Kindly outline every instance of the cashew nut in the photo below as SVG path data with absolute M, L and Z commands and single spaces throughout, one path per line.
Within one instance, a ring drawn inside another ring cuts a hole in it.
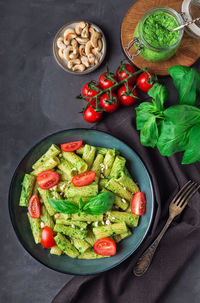
M 98 60 L 100 59 L 102 54 L 100 54 L 102 53 L 98 51 L 98 48 L 94 48 L 93 50 L 92 48 L 92 52 Z
M 80 45 L 79 48 L 79 52 L 81 56 L 86 56 L 85 51 L 85 45 Z
M 63 35 L 64 37 L 71 33 L 74 33 L 75 35 L 75 30 L 72 28 L 67 28 L 64 33 Z
M 77 22 L 75 29 L 75 31 L 77 35 L 81 35 L 82 29 L 85 28 L 86 24 L 86 22 L 82 21 L 78 23 Z
M 71 41 L 71 45 L 78 48 L 78 43 L 76 39 L 72 39 Z
M 64 53 L 63 55 L 64 49 L 65 48 L 61 48 L 58 50 L 58 54 L 61 59 L 64 59 Z
M 89 31 L 91 34 L 91 39 L 90 40 L 94 48 L 98 47 L 97 46 L 97 42 L 98 40 L 101 36 L 102 35 L 98 32 L 94 30 L 96 29 L 92 28 L 90 28 Z
M 83 64 L 87 67 L 91 66 L 90 65 L 89 60 L 86 56 L 82 56 L 81 59 L 82 64 Z
M 80 72 L 84 71 L 86 67 L 85 66 L 84 64 L 79 64 L 77 65 L 76 65 L 73 67 L 72 68 L 73 71 L 80 71 Z
M 97 45 L 98 43 L 97 50 L 100 52 L 102 48 L 102 40 L 100 39 L 98 39 Z
M 81 63 L 81 60 L 79 59 L 72 59 L 74 60 L 69 60 L 68 63 L 68 68 L 71 69 L 72 69 L 73 66 Z
M 78 48 L 71 46 L 69 46 L 65 48 L 63 54 L 65 60 L 69 61 L 71 59 L 76 59 L 78 56 L 79 55 Z
M 95 63 L 95 56 L 94 55 L 90 53 L 88 56 L 88 59 L 91 65 L 94 65 Z
M 56 43 L 57 43 L 57 47 L 62 49 L 63 47 L 63 50 L 66 46 L 64 43 L 64 39 L 61 37 L 59 37 Z
M 76 41 L 77 40 L 79 44 L 85 44 L 90 40 L 88 38 L 84 38 L 76 37 Z
M 64 37 L 64 42 L 66 45 L 70 45 L 72 39 L 76 38 L 77 35 L 74 33 L 70 33 L 65 36 Z
M 92 51 L 93 47 L 91 40 L 87 42 L 85 48 L 85 52 L 87 56 L 90 54 L 91 54 L 91 49 Z
M 81 37 L 85 38 L 89 38 L 89 26 L 87 23 L 84 29 L 83 29 L 81 33 Z

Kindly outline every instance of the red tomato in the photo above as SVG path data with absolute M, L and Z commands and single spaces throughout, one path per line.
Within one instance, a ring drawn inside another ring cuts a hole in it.
M 29 213 L 32 218 L 39 218 L 41 215 L 41 204 L 38 196 L 36 195 L 38 194 L 34 194 L 30 199 L 28 203 L 28 209 Z
M 99 255 L 107 256 L 111 256 L 116 254 L 116 244 L 113 239 L 107 238 L 102 238 L 95 242 L 94 247 L 94 252 Z
M 37 178 L 37 182 L 40 188 L 45 189 L 49 189 L 55 186 L 59 181 L 59 174 L 57 172 L 49 170 L 47 170 L 38 174 Z
M 104 113 L 100 112 L 95 111 L 95 110 L 92 106 L 88 106 L 86 110 L 83 113 L 83 117 L 85 121 L 90 123 L 94 123 L 100 120 L 103 114 Z
M 129 73 L 134 73 L 138 70 L 135 67 L 129 64 L 121 64 L 117 69 L 116 73 L 117 77 L 117 78 L 119 82 L 125 79 L 129 76 Z M 131 77 L 128 81 L 129 84 L 131 84 L 135 83 L 135 81 L 137 77 L 137 75 L 135 75 Z
M 125 85 L 124 85 L 120 87 L 118 91 L 118 96 L 120 103 L 124 105 L 125 106 L 129 106 L 135 103 L 137 99 L 137 94 L 138 96 L 136 89 L 134 89 L 132 85 L 128 85 L 128 92 Z
M 78 149 L 82 146 L 83 142 L 81 139 L 80 141 L 76 141 L 63 144 L 61 144 L 61 149 L 65 152 L 72 152 Z
M 141 73 L 137 79 L 137 85 L 140 90 L 144 92 L 148 92 L 148 90 L 152 87 L 153 87 L 155 79 L 155 75 L 152 73 L 148 73 L 145 72 Z M 153 82 L 152 84 L 148 83 L 149 79 L 149 74 L 152 76 L 152 80 Z
M 95 99 L 96 98 L 92 99 L 86 97 L 94 97 L 101 91 L 98 86 L 95 82 L 96 81 L 91 81 L 87 83 L 83 86 L 82 91 L 82 95 L 85 96 L 85 99 L 87 102 L 92 101 L 90 102 L 97 100 Z
M 110 88 L 117 83 L 117 79 L 115 75 L 113 74 L 115 73 L 109 73 L 105 72 L 100 76 L 99 81 L 99 85 L 103 90 L 106 89 Z M 116 90 L 117 87 L 113 87 L 115 88 L 112 88 L 112 91 Z
M 94 181 L 96 175 L 94 171 L 86 171 L 86 172 L 79 174 L 74 177 L 73 176 L 72 182 L 74 186 L 78 187 L 82 187 L 88 185 Z
M 113 92 L 111 97 L 110 94 L 111 93 L 106 92 L 105 93 L 101 95 L 100 100 L 100 104 L 101 108 L 102 108 L 107 112 L 114 112 L 119 106 L 119 101 L 116 94 L 114 93 Z
M 41 235 L 41 245 L 46 248 L 50 248 L 56 245 L 54 238 L 53 233 L 50 227 L 49 226 L 45 226 L 42 230 Z
M 138 215 L 143 215 L 146 211 L 146 198 L 144 193 L 139 191 L 135 193 L 132 199 L 131 206 L 131 210 L 133 214 Z

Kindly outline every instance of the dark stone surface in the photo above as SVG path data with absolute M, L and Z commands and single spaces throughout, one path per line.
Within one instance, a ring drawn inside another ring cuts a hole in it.
M 1 163 L 1 175 L 0 190 L 1 210 L 0 215 L 1 235 L 0 266 L 1 281 L 0 302 L 5 303 L 19 303 L 23 302 L 36 303 L 44 303 L 49 302 L 65 283 L 70 280 L 72 276 L 57 273 L 43 266 L 28 255 L 17 240 L 8 215 L 7 198 L 9 185 L 14 169 L 25 153 L 38 141 L 49 134 L 63 129 L 79 127 L 91 127 L 86 124 L 79 113 L 82 105 L 75 97 L 84 83 L 91 79 L 96 79 L 104 69 L 107 62 L 114 71 L 123 57 L 120 44 L 120 23 L 127 9 L 135 1 L 127 0 L 76 0 L 72 1 L 60 0 L 22 0 L 18 1 L 0 0 L 0 37 L 1 41 L 0 58 L 0 83 L 1 117 L 0 123 L 1 143 L 0 155 Z M 52 52 L 52 41 L 57 30 L 65 23 L 78 19 L 89 20 L 100 26 L 106 34 L 108 45 L 107 61 L 93 74 L 84 76 L 74 76 L 63 71 L 54 60 Z M 195 303 L 200 302 L 200 253 L 185 267 L 180 276 L 176 277 L 174 284 L 159 302 L 185 303 L 191 300 Z M 199 61 L 195 66 L 200 69 Z M 163 82 L 168 81 L 166 77 Z

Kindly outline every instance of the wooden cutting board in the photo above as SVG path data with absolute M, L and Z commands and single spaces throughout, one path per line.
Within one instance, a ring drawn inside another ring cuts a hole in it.
M 181 42 L 180 47 L 173 57 L 165 61 L 161 62 L 149 62 L 144 59 L 139 55 L 135 57 L 132 61 L 138 68 L 142 68 L 147 67 L 149 70 L 154 72 L 158 75 L 168 75 L 168 70 L 170 66 L 177 65 L 183 65 L 190 66 L 199 58 L 200 54 L 200 39 L 196 39 L 191 37 L 185 32 Z M 182 0 L 137 0 L 136 3 L 131 6 L 124 17 L 122 21 L 121 28 L 121 39 L 122 49 L 129 44 L 133 37 L 135 28 L 137 24 L 145 13 L 149 9 L 156 6 L 165 6 L 170 7 L 174 9 L 180 13 L 181 9 Z M 133 46 L 130 50 L 130 54 L 133 54 L 135 52 L 135 48 Z

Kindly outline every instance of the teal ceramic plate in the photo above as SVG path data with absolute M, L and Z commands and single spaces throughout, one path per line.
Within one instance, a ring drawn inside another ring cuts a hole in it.
M 37 260 L 48 267 L 57 271 L 69 274 L 80 275 L 96 274 L 110 269 L 118 265 L 130 256 L 137 249 L 144 239 L 149 229 L 153 217 L 154 199 L 153 188 L 149 174 L 143 163 L 137 154 L 127 145 L 118 139 L 104 132 L 87 129 L 73 129 L 56 133 L 45 138 L 30 150 L 20 163 L 15 172 L 10 186 L 9 199 L 9 210 L 12 223 L 15 231 L 19 240 L 25 249 Z M 44 248 L 40 245 L 36 245 L 34 242 L 26 213 L 28 209 L 18 206 L 18 205 L 23 177 L 25 172 L 29 172 L 33 163 L 45 152 L 52 143 L 58 144 L 66 142 L 81 140 L 81 139 L 89 144 L 93 145 L 118 149 L 123 156 L 127 159 L 127 165 L 134 179 L 138 181 L 141 190 L 146 194 L 147 202 L 147 209 L 146 214 L 141 217 L 139 225 L 134 231 L 132 236 L 124 240 L 117 245 L 117 254 L 109 258 L 94 260 L 85 260 L 73 259 L 65 255 L 61 256 L 50 255 L 49 250 Z

